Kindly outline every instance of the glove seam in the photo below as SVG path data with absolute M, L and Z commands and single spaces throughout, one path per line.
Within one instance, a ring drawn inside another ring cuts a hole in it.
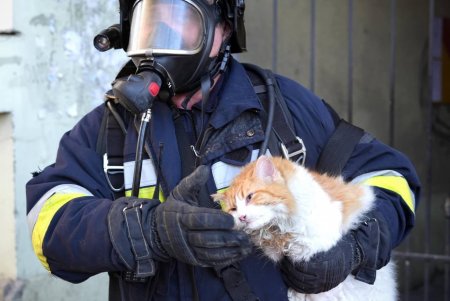
M 171 260 L 169 255 L 162 245 L 157 229 L 156 216 L 156 214 L 155 209 L 152 213 L 150 229 L 150 245 L 156 258 L 154 259 L 157 259 L 161 261 L 167 261 Z

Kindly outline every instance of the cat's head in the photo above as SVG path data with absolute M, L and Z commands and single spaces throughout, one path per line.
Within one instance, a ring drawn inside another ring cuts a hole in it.
M 289 214 L 294 210 L 295 203 L 291 194 L 286 184 L 285 177 L 289 170 L 293 169 L 290 162 L 286 163 L 278 158 L 274 158 L 262 156 L 255 161 L 247 165 L 233 181 L 229 188 L 224 192 L 213 195 L 214 200 L 220 202 L 224 211 L 231 214 L 234 218 L 236 228 L 250 231 L 254 231 L 274 224 L 278 224 L 289 218 Z

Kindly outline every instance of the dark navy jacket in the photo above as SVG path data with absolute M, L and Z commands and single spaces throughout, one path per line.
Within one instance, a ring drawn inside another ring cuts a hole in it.
M 37 215 L 35 207 L 43 208 L 43 196 L 57 186 L 71 185 L 85 189 L 92 195 L 84 196 L 76 193 L 62 201 L 46 223 L 40 221 L 41 235 L 33 236 L 33 245 L 41 251 L 40 259 L 46 261 L 52 274 L 71 282 L 78 283 L 98 273 L 127 270 L 112 246 L 108 232 L 107 215 L 112 203 L 113 195 L 106 181 L 102 167 L 102 158 L 96 151 L 97 139 L 104 111 L 104 105 L 98 107 L 81 119 L 77 125 L 62 137 L 55 164 L 47 167 L 27 184 L 27 201 L 31 231 L 38 231 L 33 228 L 33 219 L 44 218 L 45 214 Z M 251 149 L 263 140 L 264 135 L 259 118 L 260 105 L 251 83 L 241 64 L 233 60 L 225 74 L 220 90 L 215 93 L 216 106 L 209 119 L 209 124 L 213 131 L 220 131 L 240 118 L 249 119 L 247 126 L 229 132 L 224 140 L 214 141 L 214 134 L 203 151 L 202 164 L 210 164 L 220 161 L 240 165 L 247 162 L 235 162 L 225 155 L 237 149 L 244 148 Z M 389 223 L 393 248 L 399 244 L 414 224 L 414 210 L 417 205 L 420 186 L 413 167 L 406 156 L 374 139 L 358 143 L 343 172 L 343 177 L 347 180 L 379 171 L 391 171 L 405 177 L 412 195 L 408 202 L 404 198 L 405 194 L 382 186 L 376 187 L 377 207 Z M 303 139 L 307 149 L 306 166 L 313 169 L 325 144 L 335 128 L 333 118 L 322 100 L 297 83 L 277 75 L 278 84 L 292 115 L 297 135 Z M 181 164 L 172 117 L 173 113 L 168 105 L 157 101 L 153 107 L 153 114 L 149 140 L 156 163 L 162 172 L 161 187 L 166 197 L 181 178 Z M 126 284 L 130 300 L 192 300 L 192 287 L 186 266 L 181 263 L 162 264 L 158 266 L 159 272 L 158 277 L 144 284 Z M 276 266 L 255 250 L 255 253 L 241 262 L 241 268 L 255 294 L 262 300 L 287 300 L 287 289 Z M 195 268 L 195 274 L 200 300 L 230 300 L 221 281 L 211 268 Z M 137 133 L 130 129 L 124 148 L 124 160 L 133 159 Z M 252 135 L 246 135 L 248 129 L 253 129 Z

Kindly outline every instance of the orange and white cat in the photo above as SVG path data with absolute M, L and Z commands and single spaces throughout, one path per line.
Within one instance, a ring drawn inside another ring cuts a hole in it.
M 316 253 L 328 250 L 334 246 L 342 236 L 358 225 L 363 214 L 370 210 L 374 202 L 374 195 L 370 187 L 362 184 L 345 183 L 340 177 L 332 177 L 310 171 L 302 166 L 281 158 L 263 156 L 245 166 L 225 192 L 213 195 L 214 199 L 221 202 L 222 209 L 234 217 L 235 227 L 248 233 L 255 245 L 261 248 L 265 255 L 277 263 L 286 255 L 294 262 L 307 261 Z M 393 262 L 378 270 L 375 283 L 370 285 L 357 280 L 350 274 L 341 284 L 329 291 L 318 294 L 305 295 L 290 289 L 288 293 L 289 300 L 377 300 L 384 301 L 397 299 Z

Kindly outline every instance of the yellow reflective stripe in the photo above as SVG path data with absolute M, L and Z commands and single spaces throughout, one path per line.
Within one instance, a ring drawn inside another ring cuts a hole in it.
M 368 179 L 364 181 L 364 185 L 365 184 L 382 188 L 389 190 L 398 194 L 408 206 L 412 212 L 415 212 L 415 205 L 411 193 L 412 193 L 407 182 L 403 177 L 395 176 L 377 176 Z
M 35 253 L 42 264 L 49 272 L 50 270 L 47 260 L 43 253 L 43 244 L 46 232 L 54 216 L 59 209 L 65 204 L 75 198 L 79 197 L 86 196 L 86 194 L 80 193 L 55 193 L 46 201 L 39 213 L 38 218 L 34 227 L 32 234 L 32 245 Z
M 229 188 L 227 187 L 220 189 L 217 190 L 217 193 L 223 193 L 224 192 Z
M 219 189 L 218 188 L 217 193 L 223 193 L 230 187 L 224 187 L 226 188 Z M 227 207 L 226 206 L 223 201 L 220 201 L 219 204 L 222 210 L 225 210 L 223 209 Z
M 153 187 L 148 187 L 140 188 L 138 197 L 140 198 L 144 198 L 151 199 L 153 198 L 155 190 L 155 186 L 151 186 Z M 164 201 L 165 199 L 161 189 L 159 191 L 159 199 L 160 201 Z M 125 196 L 130 197 L 132 193 L 132 190 L 126 190 L 125 192 Z

